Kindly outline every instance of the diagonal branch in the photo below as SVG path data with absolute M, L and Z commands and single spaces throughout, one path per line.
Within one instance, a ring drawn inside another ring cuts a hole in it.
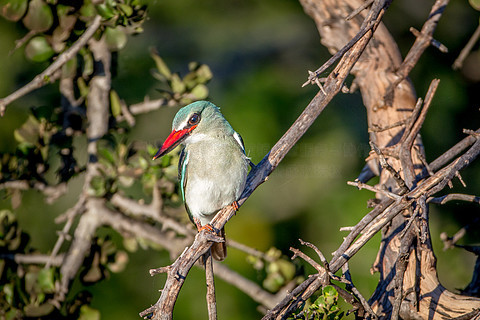
M 7 106 L 14 101 L 36 89 L 41 87 L 48 83 L 57 71 L 67 62 L 76 55 L 79 50 L 86 45 L 88 41 L 95 33 L 101 24 L 101 16 L 97 15 L 93 20 L 90 26 L 86 30 L 72 46 L 57 57 L 55 61 L 46 68 L 43 72 L 39 74 L 30 82 L 24 86 L 2 99 L 0 99 L 0 116 L 4 115 Z
M 331 100 L 341 89 L 346 78 L 366 47 L 380 21 L 389 2 L 384 1 L 381 6 L 373 6 L 368 18 L 375 23 L 342 57 L 336 68 L 330 73 L 326 80 L 324 91 L 319 91 L 313 99 L 294 123 L 256 167 L 252 169 L 247 179 L 246 188 L 237 203 L 241 206 L 259 185 L 266 181 L 285 156 L 309 128 Z M 172 319 L 174 306 L 179 292 L 191 267 L 212 245 L 206 238 L 206 232 L 202 231 L 197 236 L 191 247 L 174 263 L 174 267 L 168 272 L 168 277 L 161 295 L 152 312 L 152 319 Z M 231 206 L 227 206 L 218 213 L 211 222 L 212 227 L 219 230 L 233 217 L 235 211 Z
M 385 96 L 385 101 L 392 101 L 395 88 L 405 79 L 417 63 L 424 51 L 432 44 L 433 34 L 449 0 L 436 0 L 435 4 L 433 5 L 429 15 L 414 43 L 407 54 L 403 62 L 396 73 L 398 77 L 387 90 Z

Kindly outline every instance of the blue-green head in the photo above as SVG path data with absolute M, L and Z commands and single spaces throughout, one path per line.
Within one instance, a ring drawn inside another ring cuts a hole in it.
M 156 154 L 153 159 L 157 159 L 172 150 L 190 136 L 201 134 L 207 134 L 220 131 L 229 134 L 233 134 L 234 131 L 230 125 L 225 119 L 221 113 L 219 108 L 212 103 L 207 101 L 198 101 L 181 108 L 177 113 L 172 124 L 172 131 Z

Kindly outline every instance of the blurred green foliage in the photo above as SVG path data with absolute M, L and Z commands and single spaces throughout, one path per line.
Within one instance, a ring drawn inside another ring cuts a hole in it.
M 337 290 L 332 285 L 327 285 L 318 291 L 321 291 L 318 297 L 312 303 L 306 302 L 302 310 L 287 319 L 297 319 L 320 320 L 338 320 L 343 318 L 345 314 L 340 309 L 338 305 L 338 298 L 339 298 Z
M 72 45 L 98 11 L 106 21 L 97 37 L 104 36 L 114 54 L 115 76 L 110 97 L 112 118 L 122 117 L 121 100 L 129 104 L 142 101 L 144 97 L 167 97 L 181 104 L 207 97 L 217 104 L 235 129 L 242 134 L 249 155 L 256 164 L 290 125 L 316 92 L 316 87 L 301 88 L 309 70 L 314 70 L 330 56 L 320 44 L 315 25 L 295 0 L 234 1 L 149 0 L 147 14 L 144 3 L 135 0 L 122 2 L 108 1 L 95 5 L 90 1 L 72 1 L 67 4 L 40 0 L 1 0 L 2 14 L 8 21 L 0 18 L 0 73 L 0 96 L 5 96 L 26 83 L 47 66 L 47 61 Z M 338 247 L 344 235 L 338 231 L 339 227 L 353 225 L 367 212 L 366 202 L 373 194 L 348 187 L 345 181 L 355 179 L 369 150 L 366 120 L 359 92 L 336 98 L 263 186 L 258 189 L 227 227 L 228 237 L 264 251 L 276 246 L 274 263 L 263 261 L 261 266 L 243 253 L 230 249 L 226 265 L 273 290 L 297 276 L 298 267 L 281 256 L 291 256 L 288 247 L 297 246 L 299 237 L 315 244 L 327 255 Z M 1 192 L 2 223 L 17 236 L 2 235 L 2 250 L 17 252 L 50 251 L 56 239 L 54 218 L 75 203 L 82 181 L 77 177 L 85 163 L 85 140 L 77 135 L 58 135 L 62 127 L 50 125 L 59 117 L 60 96 L 56 85 L 50 85 L 13 103 L 0 121 L 0 179 L 5 180 L 29 178 L 40 181 L 69 181 L 69 192 L 53 204 L 45 204 L 34 190 L 22 194 L 21 207 L 13 195 Z M 451 2 L 440 21 L 435 37 L 450 49 L 446 55 L 429 48 L 410 75 L 420 97 L 424 95 L 432 78 L 441 78 L 440 86 L 422 131 L 428 161 L 432 160 L 463 137 L 462 128 L 478 129 L 480 97 L 480 53 L 477 43 L 462 70 L 452 72 L 451 65 L 479 23 L 478 14 L 465 2 Z M 155 301 L 164 278 L 151 279 L 146 270 L 169 264 L 169 256 L 146 245 L 137 251 L 138 243 L 125 241 L 115 232 L 103 229 L 89 258 L 92 268 L 84 271 L 82 280 L 109 278 L 85 289 L 80 281 L 74 283 L 74 293 L 69 298 L 68 313 L 86 319 L 97 319 L 99 309 L 102 319 L 138 319 L 138 312 Z M 123 188 L 131 194 L 148 197 L 148 186 L 162 175 L 174 182 L 177 158 L 164 157 L 165 163 L 150 163 L 155 144 L 167 137 L 176 108 L 166 109 L 136 117 L 136 126 L 124 134 L 114 133 L 106 137 L 100 150 L 100 160 L 107 170 L 91 184 L 91 193 L 102 196 Z M 476 206 L 450 204 L 444 207 L 431 207 L 432 234 L 441 282 L 450 290 L 464 287 L 470 279 L 475 257 L 460 250 L 442 251 L 438 236 L 443 230 L 451 234 L 480 213 Z M 18 309 L 41 308 L 51 291 L 52 281 L 57 275 L 39 268 L 25 271 L 24 283 L 16 284 L 4 277 L 5 272 L 16 273 L 19 265 L 2 259 L 2 296 Z M 414 40 L 408 29 L 412 26 L 420 29 L 430 9 L 430 2 L 393 2 L 384 20 L 404 55 Z M 206 318 L 203 288 L 204 279 L 201 271 L 193 269 L 180 295 L 175 316 L 180 319 Z M 260 317 L 255 304 L 241 292 L 218 280 L 218 314 L 228 314 L 228 319 L 247 319 Z M 365 297 L 374 291 L 377 278 L 368 273 L 380 244 L 377 236 L 350 263 L 353 279 Z M 64 68 L 63 72 L 81 72 L 76 83 L 81 97 L 88 93 L 88 80 L 93 71 L 91 51 L 82 50 L 74 62 Z M 322 320 L 327 315 L 340 316 L 335 292 L 326 290 L 303 310 Z M 480 169 L 476 165 L 462 173 L 471 193 L 480 194 Z M 20 285 L 31 294 L 32 300 L 13 296 L 13 288 Z M 470 243 L 480 240 L 480 228 L 474 228 L 463 241 Z M 170 205 L 180 205 L 173 189 L 166 193 Z M 77 131 L 85 129 L 82 117 L 75 117 Z M 14 51 L 15 40 L 22 39 L 24 47 Z M 35 249 L 25 240 L 27 232 L 34 243 Z M 309 265 L 302 265 L 307 272 L 315 272 Z M 456 184 L 454 191 L 464 191 Z M 124 269 L 118 274 L 107 272 Z M 137 169 L 147 173 L 139 176 Z M 139 177 L 146 180 L 135 184 Z

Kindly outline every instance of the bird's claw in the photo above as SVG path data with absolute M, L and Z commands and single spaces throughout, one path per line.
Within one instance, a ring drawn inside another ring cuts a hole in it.
M 235 201 L 231 204 L 234 210 L 234 211 L 238 211 L 239 209 L 239 205 L 237 201 Z
M 201 232 L 202 230 L 206 230 L 210 232 L 215 232 L 215 230 L 212 225 L 208 224 L 207 224 L 203 226 L 202 225 L 199 229 L 197 225 L 198 232 Z

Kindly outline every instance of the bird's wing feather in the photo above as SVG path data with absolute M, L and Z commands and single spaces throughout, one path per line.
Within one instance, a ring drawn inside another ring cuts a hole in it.
M 181 152 L 178 165 L 178 169 L 180 185 L 182 197 L 186 210 L 191 221 L 194 222 L 193 217 L 185 200 L 185 192 L 188 175 L 187 167 L 189 158 L 188 152 L 183 149 Z
M 243 140 L 240 134 L 235 131 L 234 130 L 233 136 L 237 142 L 240 146 L 244 154 L 245 154 L 245 149 Z

